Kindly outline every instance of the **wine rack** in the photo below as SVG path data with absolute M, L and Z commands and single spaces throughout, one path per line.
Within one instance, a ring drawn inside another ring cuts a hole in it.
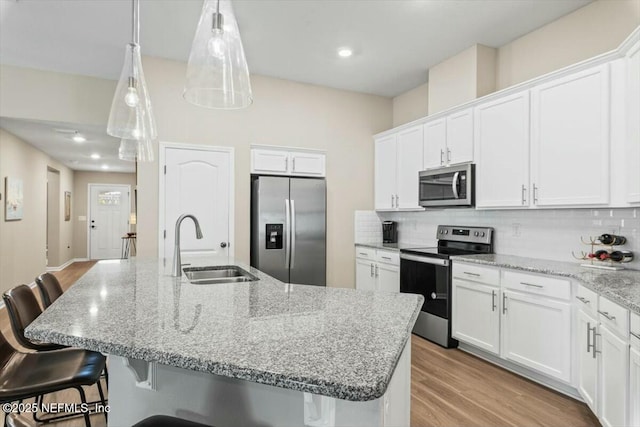
M 590 252 L 580 251 L 580 255 L 576 255 L 572 250 L 571 255 L 578 260 L 589 261 L 588 263 L 579 264 L 584 267 L 608 270 L 622 270 L 626 268 L 622 265 L 622 261 L 616 261 L 609 259 L 602 260 L 600 258 L 588 256 L 595 254 L 597 250 L 596 248 L 603 248 L 608 253 L 612 253 L 617 244 L 604 244 L 596 237 L 589 236 L 588 242 L 581 235 L 580 239 L 581 243 L 590 247 Z

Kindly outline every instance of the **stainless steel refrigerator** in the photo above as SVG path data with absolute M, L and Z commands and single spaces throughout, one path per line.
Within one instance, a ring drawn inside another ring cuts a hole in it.
M 307 178 L 294 178 L 274 176 L 254 176 L 252 178 L 251 215 L 251 265 L 279 280 L 289 283 L 326 286 L 326 183 L 325 179 Z

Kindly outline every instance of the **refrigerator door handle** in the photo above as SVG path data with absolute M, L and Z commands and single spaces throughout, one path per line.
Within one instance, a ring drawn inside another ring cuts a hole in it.
M 296 241 L 296 219 L 295 200 L 291 199 L 290 201 L 291 209 L 291 229 L 290 240 L 291 244 L 290 251 L 290 267 L 292 270 L 295 266 Z
M 285 198 L 285 232 L 284 240 L 285 252 L 285 268 L 287 269 L 289 268 L 291 251 L 290 250 L 291 229 L 290 225 L 291 221 L 290 200 Z

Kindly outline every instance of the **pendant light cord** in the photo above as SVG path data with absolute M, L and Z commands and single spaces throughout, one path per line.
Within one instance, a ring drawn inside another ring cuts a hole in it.
M 132 43 L 137 45 L 139 42 L 139 0 L 132 0 Z

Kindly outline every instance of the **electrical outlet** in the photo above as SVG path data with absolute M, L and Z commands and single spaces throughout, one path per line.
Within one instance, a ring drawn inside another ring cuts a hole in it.
M 512 226 L 512 236 L 515 237 L 520 237 L 521 235 L 521 224 L 517 223 L 513 223 Z

